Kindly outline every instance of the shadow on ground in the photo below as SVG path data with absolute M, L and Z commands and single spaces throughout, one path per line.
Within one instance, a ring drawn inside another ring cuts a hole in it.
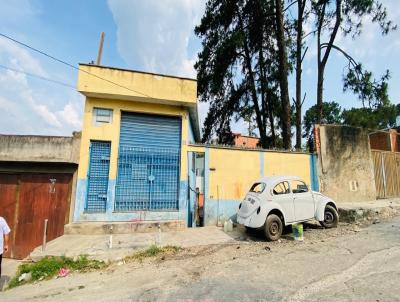
M 263 228 L 259 229 L 247 229 L 243 226 L 239 225 L 236 225 L 232 232 L 227 233 L 230 237 L 236 241 L 260 242 L 266 242 L 266 240 Z M 309 222 L 305 222 L 303 225 L 304 234 L 305 233 L 312 230 L 318 230 L 325 229 L 317 223 Z M 286 240 L 293 241 L 292 225 L 284 227 L 281 239 Z

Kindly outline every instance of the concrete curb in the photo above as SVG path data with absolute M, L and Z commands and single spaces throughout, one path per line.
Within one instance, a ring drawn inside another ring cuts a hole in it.
M 342 208 L 339 206 L 339 217 L 340 222 L 353 223 L 357 222 L 368 221 L 378 219 L 385 219 L 396 216 L 400 216 L 400 206 L 377 207 L 375 208 Z

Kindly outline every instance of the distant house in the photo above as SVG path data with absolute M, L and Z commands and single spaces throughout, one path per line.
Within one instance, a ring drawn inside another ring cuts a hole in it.
M 257 148 L 259 143 L 259 138 L 251 136 L 246 136 L 238 133 L 234 133 L 234 146 L 236 147 L 247 148 L 251 149 L 252 148 Z
M 398 130 L 394 129 L 390 129 L 387 131 L 377 131 L 369 134 L 370 145 L 371 149 L 375 150 L 379 150 L 396 152 L 400 152 L 400 135 Z

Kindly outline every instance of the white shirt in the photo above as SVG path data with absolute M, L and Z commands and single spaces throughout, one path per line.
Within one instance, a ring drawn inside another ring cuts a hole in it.
M 4 235 L 6 235 L 10 233 L 10 229 L 4 218 L 0 216 L 0 255 L 3 254 L 3 245 Z

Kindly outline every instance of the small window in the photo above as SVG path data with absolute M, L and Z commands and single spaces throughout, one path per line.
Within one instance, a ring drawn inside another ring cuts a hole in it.
M 289 183 L 286 181 L 285 181 L 278 184 L 274 187 L 273 192 L 275 195 L 279 195 L 286 194 L 290 193 L 289 187 Z
M 266 183 L 257 183 L 253 184 L 250 190 L 250 192 L 258 193 L 262 193 L 264 190 L 266 185 L 264 184 Z
M 308 192 L 308 188 L 306 184 L 304 182 L 296 180 L 295 180 L 291 182 L 291 185 L 292 191 L 294 194 L 299 193 L 304 193 Z
M 112 109 L 98 108 L 94 108 L 94 112 L 95 122 L 98 123 L 111 123 L 112 121 L 112 115 L 113 111 Z

